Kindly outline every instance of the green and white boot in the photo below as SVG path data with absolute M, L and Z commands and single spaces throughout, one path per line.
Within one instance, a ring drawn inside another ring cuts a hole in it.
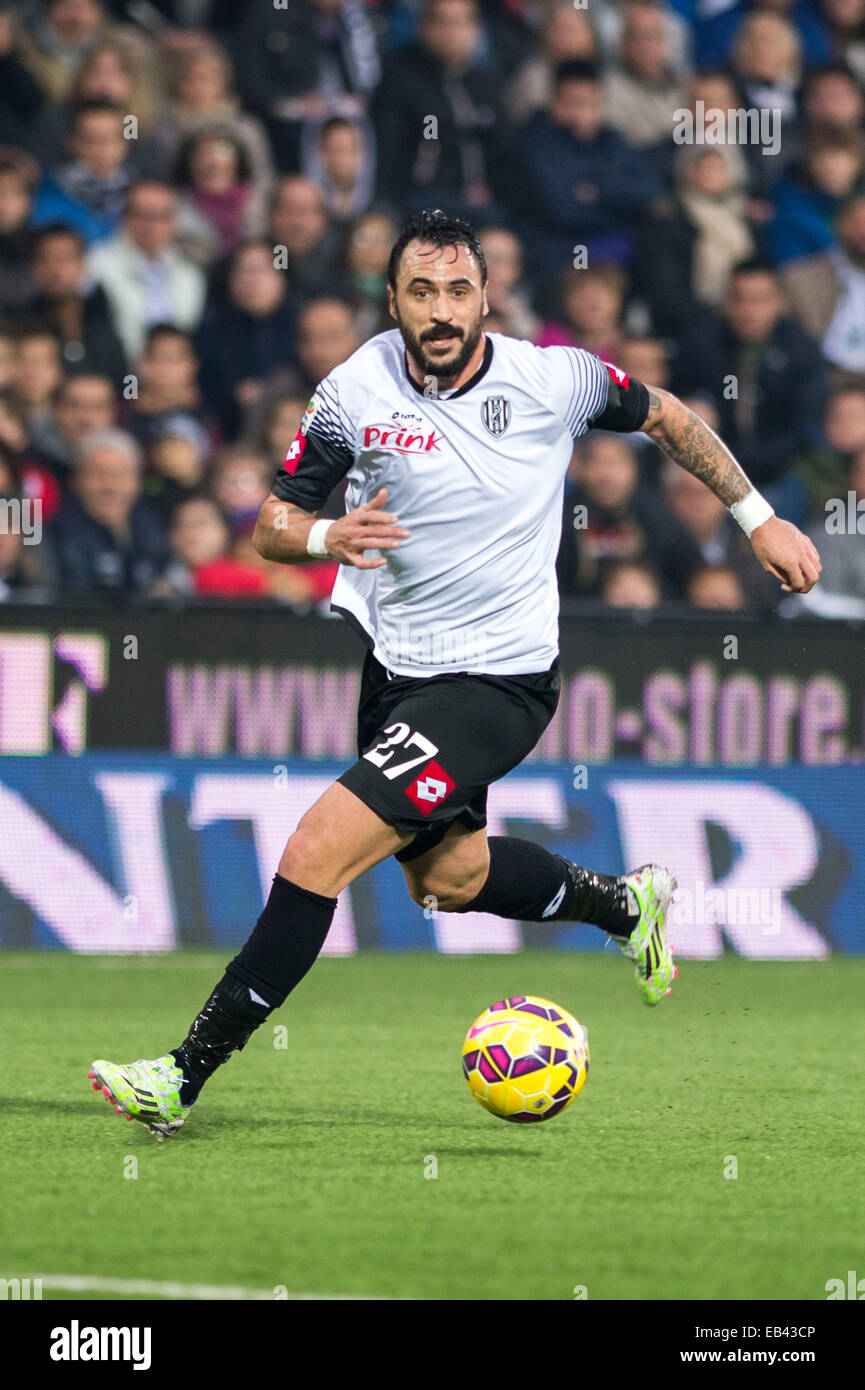
M 117 1064 L 104 1060 L 94 1061 L 88 1075 L 94 1090 L 100 1091 L 119 1114 L 125 1114 L 128 1120 L 140 1120 L 160 1141 L 173 1135 L 181 1128 L 192 1106 L 181 1104 L 180 1088 L 184 1078 L 172 1055 L 168 1054 L 156 1060 L 141 1060 L 128 1064 Z
M 643 1001 L 652 1008 L 671 993 L 672 985 L 678 974 L 678 969 L 673 962 L 673 951 L 667 942 L 665 928 L 666 917 L 677 883 L 666 868 L 649 863 L 619 878 L 626 892 L 629 913 L 638 920 L 628 937 L 613 936 L 623 954 L 635 964 L 635 980 L 640 986 Z

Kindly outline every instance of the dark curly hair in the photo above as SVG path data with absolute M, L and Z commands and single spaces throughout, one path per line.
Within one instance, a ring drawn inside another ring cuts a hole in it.
M 409 218 L 404 224 L 391 252 L 388 267 L 388 280 L 392 288 L 396 288 L 396 277 L 403 252 L 408 244 L 415 240 L 441 247 L 464 245 L 476 259 L 480 267 L 482 285 L 486 285 L 487 269 L 483 249 L 473 227 L 464 220 L 449 216 L 440 209 L 423 211 Z

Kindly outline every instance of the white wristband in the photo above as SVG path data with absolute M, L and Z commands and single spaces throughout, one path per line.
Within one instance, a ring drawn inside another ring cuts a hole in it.
M 774 510 L 765 498 L 758 492 L 756 488 L 752 488 L 748 494 L 738 502 L 733 504 L 729 509 L 734 518 L 748 537 L 758 527 L 775 514 Z
M 323 519 L 315 521 L 308 535 L 307 546 L 307 553 L 311 556 L 318 558 L 329 558 L 329 553 L 326 548 L 326 534 L 334 520 Z

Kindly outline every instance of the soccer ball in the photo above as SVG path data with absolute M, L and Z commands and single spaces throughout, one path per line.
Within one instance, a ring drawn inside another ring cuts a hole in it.
M 569 1012 L 545 999 L 532 996 L 517 996 L 493 1004 L 474 1021 L 463 1044 L 462 1063 L 469 1090 L 480 1104 L 500 1118 L 520 1124 L 550 1119 L 571 1104 L 586 1082 L 589 1066 L 589 1048 L 586 1030 Z

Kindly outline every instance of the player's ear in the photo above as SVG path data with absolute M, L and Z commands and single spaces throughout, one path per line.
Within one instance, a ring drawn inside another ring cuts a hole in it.
M 386 288 L 389 312 L 392 318 L 396 320 L 397 316 L 395 304 L 395 295 L 392 287 L 389 283 Z
M 482 293 L 482 317 L 486 317 L 490 313 L 486 287 L 484 287 Z

